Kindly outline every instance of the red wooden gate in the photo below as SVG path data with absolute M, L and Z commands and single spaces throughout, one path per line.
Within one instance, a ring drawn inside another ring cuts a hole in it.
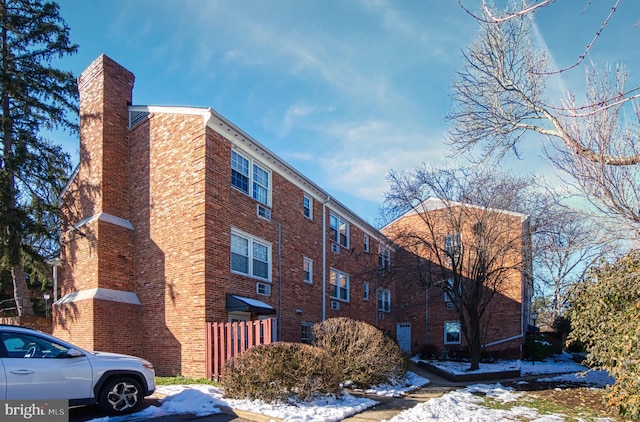
M 235 356 L 236 356 L 248 349 L 258 345 L 272 343 L 273 339 L 273 319 L 266 319 L 262 320 L 246 321 L 228 323 L 210 322 L 206 322 L 206 374 L 209 379 L 219 380 L 225 363 Z

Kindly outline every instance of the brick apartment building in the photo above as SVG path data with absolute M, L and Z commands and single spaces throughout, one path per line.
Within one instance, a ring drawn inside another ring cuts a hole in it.
M 159 375 L 181 374 L 201 378 L 205 373 L 205 322 L 276 318 L 276 339 L 286 341 L 307 341 L 312 323 L 341 315 L 376 325 L 397 339 L 405 350 L 414 352 L 434 334 L 427 333 L 426 303 L 403 298 L 404 294 L 426 298 L 426 292 L 403 292 L 397 277 L 388 277 L 396 252 L 383 234 L 217 112 L 208 108 L 149 106 L 131 106 L 134 75 L 104 55 L 95 60 L 78 79 L 80 98 L 80 162 L 62 197 L 63 212 L 60 298 L 54 305 L 54 334 L 86 348 L 139 355 L 152 361 Z
M 425 350 L 438 355 L 444 351 L 466 352 L 466 344 L 456 303 L 460 301 L 476 301 L 480 310 L 486 302 L 481 327 L 482 344 L 485 351 L 501 357 L 519 357 L 528 325 L 533 288 L 529 218 L 524 214 L 434 198 L 429 198 L 380 230 L 400 248 L 409 251 L 409 260 L 418 260 L 423 277 L 408 278 L 402 283 L 396 283 L 394 294 L 403 301 L 403 306 L 421 310 L 427 325 L 419 331 L 425 334 L 422 344 L 429 345 Z M 453 284 L 456 273 L 459 281 L 457 294 L 454 289 L 446 291 L 437 284 L 444 283 Z M 415 294 L 420 284 L 432 286 L 421 295 Z M 473 280 L 480 280 L 484 287 L 475 292 L 472 286 Z M 412 266 L 404 264 L 406 271 L 415 273 Z M 403 260 L 399 257 L 397 266 L 403 266 Z M 455 261 L 456 271 L 452 270 Z

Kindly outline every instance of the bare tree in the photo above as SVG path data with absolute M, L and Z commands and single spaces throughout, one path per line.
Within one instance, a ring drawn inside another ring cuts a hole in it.
M 562 316 L 568 303 L 568 294 L 570 287 L 583 281 L 589 269 L 603 257 L 609 255 L 615 249 L 615 245 L 605 241 L 606 237 L 592 222 L 583 215 L 551 201 L 544 208 L 545 212 L 532 225 L 532 229 L 535 233 L 532 237 L 533 248 L 534 276 L 537 283 L 537 288 L 534 295 L 543 299 L 540 303 L 546 303 L 548 308 L 543 311 L 550 317 L 546 323 L 551 326 L 556 318 Z
M 531 272 L 528 215 L 512 212 L 526 207 L 528 200 L 536 198 L 532 193 L 534 185 L 531 179 L 499 175 L 480 169 L 436 169 L 423 166 L 413 171 L 402 173 L 389 173 L 390 191 L 386 194 L 384 210 L 389 217 L 398 217 L 382 229 L 396 244 L 427 262 L 433 262 L 429 267 L 429 276 L 423 279 L 426 286 L 440 288 L 455 308 L 460 322 L 460 327 L 471 357 L 471 371 L 478 368 L 481 353 L 489 335 L 489 324 L 497 301 L 505 297 L 504 303 L 520 303 L 522 299 L 522 283 L 529 290 Z
M 451 125 L 448 141 L 459 154 L 481 147 L 483 159 L 501 158 L 508 153 L 519 155 L 519 148 L 528 133 L 538 134 L 548 141 L 544 143 L 547 156 L 558 169 L 567 174 L 570 186 L 575 187 L 602 214 L 630 224 L 637 230 L 640 223 L 640 198 L 638 194 L 638 165 L 640 161 L 640 110 L 635 100 L 638 96 L 637 88 L 627 89 L 628 72 L 623 67 L 601 70 L 591 63 L 586 71 L 584 100 L 578 101 L 572 92 L 553 103 L 549 101 L 546 87 L 551 75 L 569 69 L 550 69 L 547 55 L 534 41 L 532 26 L 532 12 L 553 2 L 541 1 L 533 5 L 516 8 L 497 15 L 485 3 L 481 17 L 476 16 L 482 30 L 464 54 L 464 67 L 458 74 L 453 86 L 454 107 L 447 117 Z M 576 65 L 582 62 L 597 39 L 597 34 L 577 60 Z M 601 30 L 606 26 L 617 5 L 616 1 L 609 16 L 604 20 Z

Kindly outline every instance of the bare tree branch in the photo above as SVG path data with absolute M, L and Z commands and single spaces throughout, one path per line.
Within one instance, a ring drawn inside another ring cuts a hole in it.
M 460 7 L 477 21 L 483 23 L 491 23 L 498 24 L 533 13 L 555 2 L 555 0 L 544 0 L 530 5 L 525 2 L 522 6 L 509 9 L 499 15 L 494 11 L 493 6 L 489 5 L 486 0 L 482 0 L 481 8 L 483 15 L 474 14 L 458 0 Z M 599 29 L 595 32 L 591 41 L 586 45 L 585 49 L 578 57 L 574 63 L 564 68 L 544 72 L 543 75 L 548 75 L 564 73 L 579 66 L 585 59 L 588 55 L 604 30 L 610 22 L 619 5 L 621 0 L 615 0 L 615 1 L 608 14 L 601 24 Z M 589 6 L 590 2 L 589 0 L 585 9 Z

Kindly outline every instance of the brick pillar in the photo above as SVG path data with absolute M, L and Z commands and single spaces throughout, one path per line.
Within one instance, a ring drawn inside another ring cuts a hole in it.
M 61 282 L 61 298 L 54 308 L 54 332 L 86 348 L 124 353 L 138 353 L 138 348 L 134 331 L 140 314 L 140 305 L 134 290 L 133 271 L 133 227 L 129 221 L 128 166 L 129 147 L 128 106 L 131 103 L 134 75 L 106 56 L 101 54 L 78 78 L 80 101 L 80 162 L 78 170 L 63 197 L 63 246 L 62 254 L 64 278 Z

